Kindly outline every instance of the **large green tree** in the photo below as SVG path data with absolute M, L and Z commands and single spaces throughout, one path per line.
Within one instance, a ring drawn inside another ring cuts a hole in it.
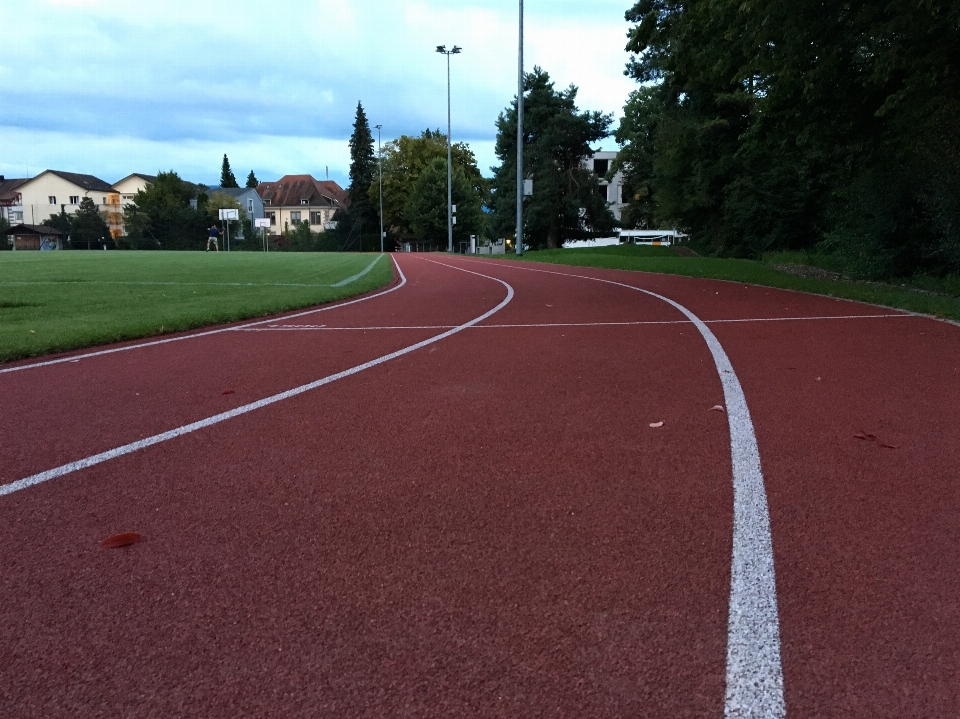
M 576 104 L 577 88 L 572 85 L 565 90 L 557 91 L 547 72 L 538 67 L 524 77 L 524 174 L 533 180 L 533 195 L 525 201 L 524 222 L 524 242 L 531 247 L 558 248 L 567 240 L 586 237 L 593 233 L 606 233 L 613 229 L 614 219 L 604 198 L 599 195 L 599 179 L 584 166 L 584 160 L 594 152 L 590 146 L 608 135 L 613 116 L 594 111 L 580 111 Z M 516 99 L 497 119 L 496 153 L 502 164 L 496 169 L 493 183 L 494 227 L 500 235 L 513 234 L 515 227 L 517 170 L 516 166 L 517 104 Z
M 405 218 L 418 239 L 445 249 L 448 243 L 447 168 L 446 158 L 433 158 L 419 176 L 405 207 Z M 452 202 L 456 207 L 456 223 L 453 227 L 453 239 L 456 247 L 460 242 L 468 241 L 470 235 L 481 235 L 484 219 L 480 197 L 460 166 L 455 166 L 452 173 Z
M 230 166 L 229 160 L 226 154 L 224 154 L 222 163 L 220 183 L 220 187 L 227 188 L 238 188 L 239 186 L 235 176 Z
M 383 192 L 384 226 L 402 237 L 413 237 L 415 233 L 407 214 L 407 206 L 422 172 L 436 159 L 441 158 L 446 162 L 447 152 L 447 137 L 438 130 L 427 129 L 418 136 L 403 135 L 383 146 Z M 454 143 L 451 148 L 452 164 L 461 171 L 481 204 L 487 204 L 489 191 L 488 186 L 477 165 L 476 158 L 467 143 Z M 370 201 L 379 205 L 380 188 L 378 178 L 374 178 L 368 190 Z
M 700 248 L 720 254 L 755 256 L 768 249 L 815 248 L 840 254 L 853 275 L 880 277 L 917 271 L 960 270 L 960 43 L 956 42 L 960 19 L 960 4 L 923 0 L 911 4 L 858 0 L 843 2 L 764 0 L 760 2 L 641 0 L 625 16 L 632 24 L 627 49 L 634 54 L 627 71 L 646 86 L 629 103 L 617 138 L 625 144 L 624 166 L 633 187 L 649 187 L 650 194 L 631 193 L 632 211 L 687 228 Z
M 369 188 L 376 175 L 377 166 L 374 148 L 374 142 L 367 117 L 361 103 L 358 102 L 353 132 L 349 141 L 351 161 L 349 173 L 350 183 L 348 190 L 350 201 L 348 213 L 348 222 L 351 226 L 358 221 L 364 226 L 364 231 L 368 231 L 378 225 L 378 211 L 371 202 L 368 193 Z
M 159 173 L 155 181 L 135 195 L 133 204 L 124 208 L 124 224 L 128 238 L 133 246 L 143 249 L 202 249 L 205 245 L 206 232 L 210 219 L 206 212 L 206 204 L 196 210 L 189 204 L 192 198 L 202 194 L 201 188 L 181 179 L 173 170 Z
M 83 197 L 75 214 L 70 219 L 70 244 L 72 248 L 101 249 L 106 242 L 112 243 L 112 238 L 107 224 L 101 215 L 97 206 L 90 197 Z

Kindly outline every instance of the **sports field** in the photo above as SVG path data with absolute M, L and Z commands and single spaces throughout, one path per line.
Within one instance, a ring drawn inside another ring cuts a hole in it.
M 0 362 L 122 340 L 139 338 L 254 317 L 325 303 L 379 288 L 391 280 L 391 266 L 377 254 L 291 253 L 104 252 L 18 253 L 0 253 Z

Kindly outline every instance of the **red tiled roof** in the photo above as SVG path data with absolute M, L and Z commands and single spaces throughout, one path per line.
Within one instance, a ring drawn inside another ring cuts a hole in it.
M 306 206 L 311 207 L 345 207 L 350 204 L 348 195 L 335 181 L 319 181 L 308 175 L 288 175 L 275 182 L 266 182 L 259 184 L 256 190 L 267 206 L 278 207 Z

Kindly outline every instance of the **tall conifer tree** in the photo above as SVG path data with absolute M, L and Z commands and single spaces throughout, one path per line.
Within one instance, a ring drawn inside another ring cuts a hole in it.
M 229 160 L 226 154 L 224 154 L 221 173 L 220 186 L 224 188 L 238 188 L 239 186 L 230 165 Z
M 255 188 L 258 186 L 259 182 L 255 175 L 253 170 L 251 170 L 247 178 L 246 184 L 246 188 Z
M 350 214 L 354 222 L 361 220 L 365 232 L 373 230 L 378 221 L 377 211 L 371 202 L 369 196 L 369 189 L 376 176 L 376 160 L 374 150 L 374 142 L 367 117 L 360 102 L 358 103 L 353 133 L 350 140 L 351 163 L 349 173 L 350 181 L 349 194 L 351 203 Z

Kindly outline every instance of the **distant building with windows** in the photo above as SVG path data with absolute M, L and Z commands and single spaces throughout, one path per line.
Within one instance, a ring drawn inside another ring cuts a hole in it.
M 121 206 L 125 206 L 134 204 L 134 198 L 137 192 L 144 190 L 151 185 L 156 182 L 156 176 L 139 173 L 134 173 L 113 184 L 113 188 L 120 193 L 121 199 Z
M 88 197 L 92 200 L 106 220 L 113 238 L 123 236 L 123 219 L 120 194 L 108 183 L 95 176 L 51 170 L 47 170 L 22 184 L 18 189 L 22 199 L 23 223 L 38 226 L 52 215 L 58 215 L 62 211 L 69 215 L 75 214 L 82 198 Z
M 19 188 L 31 178 L 19 178 L 7 179 L 2 175 L 0 175 L 0 218 L 4 219 L 11 225 L 15 225 L 23 223 L 23 209 L 22 196 Z
M 616 172 L 610 180 L 606 178 L 618 154 L 617 152 L 606 152 L 600 151 L 585 159 L 584 166 L 595 173 L 599 178 L 600 182 L 599 191 L 605 201 L 619 223 L 621 219 L 624 206 L 623 195 L 623 189 L 624 177 L 622 171 Z
M 214 187 L 204 191 L 208 198 L 213 196 L 216 193 L 221 193 L 233 197 L 245 211 L 248 219 L 256 219 L 264 217 L 264 204 L 256 188 L 230 188 Z M 196 208 L 196 199 L 192 199 L 190 204 Z
M 349 204 L 349 198 L 346 192 L 335 182 L 329 180 L 319 181 L 308 175 L 287 175 L 275 182 L 263 182 L 255 189 L 263 203 L 263 216 L 271 220 L 270 233 L 274 235 L 284 234 L 298 224 L 305 221 L 309 223 L 311 230 L 316 231 L 336 228 L 333 217 L 337 210 L 346 208 Z

